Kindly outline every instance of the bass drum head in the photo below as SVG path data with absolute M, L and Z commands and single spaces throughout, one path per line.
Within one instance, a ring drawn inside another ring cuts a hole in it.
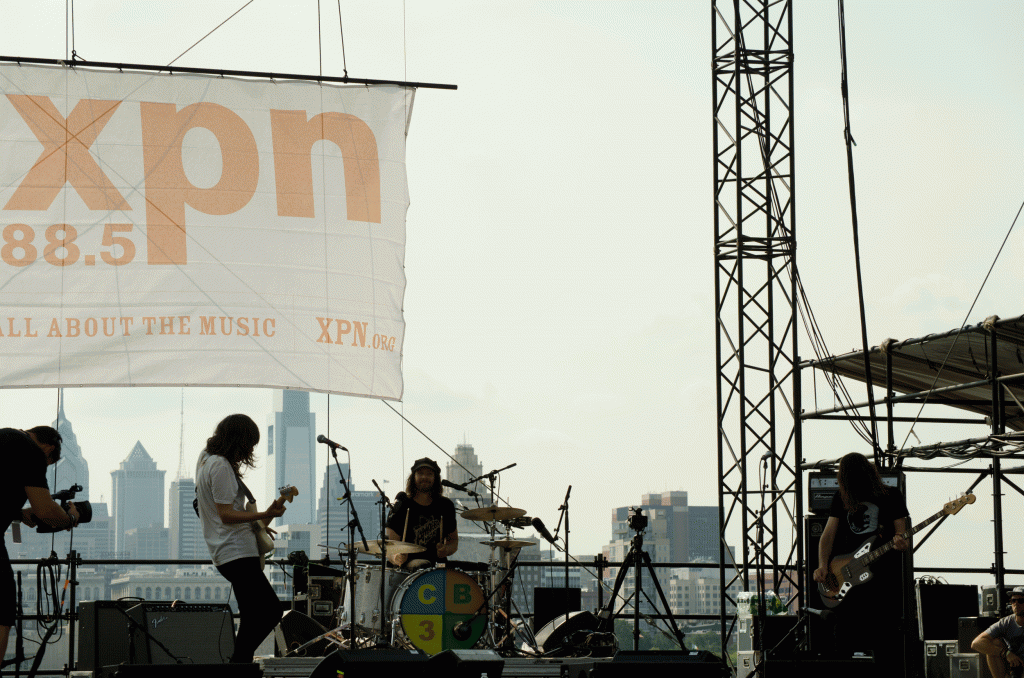
M 400 619 L 401 643 L 420 649 L 431 656 L 447 650 L 472 648 L 479 641 L 486 627 L 487 617 L 485 610 L 470 625 L 468 637 L 457 639 L 453 631 L 456 625 L 470 619 L 483 606 L 485 599 L 482 589 L 472 577 L 455 569 L 438 568 L 414 574 L 404 581 L 397 591 L 392 603 L 392 616 Z

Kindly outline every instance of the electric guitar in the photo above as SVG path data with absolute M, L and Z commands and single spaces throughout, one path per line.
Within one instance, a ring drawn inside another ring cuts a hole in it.
M 263 520 L 257 520 L 252 522 L 253 529 L 255 533 L 260 560 L 261 569 L 265 564 L 265 558 L 268 553 L 273 553 L 275 546 L 273 540 L 268 532 Z M 299 494 L 298 488 L 292 486 L 279 487 L 279 497 L 272 502 L 272 506 L 282 506 L 285 501 L 292 502 L 295 496 Z M 255 503 L 250 501 L 246 503 L 245 511 L 252 513 L 259 513 Z
M 871 547 L 875 538 L 869 538 L 855 552 L 832 558 L 829 564 L 825 582 L 818 583 L 818 589 L 824 605 L 829 608 L 834 608 L 839 605 L 853 586 L 865 583 L 873 577 L 869 568 L 878 558 L 895 548 L 895 535 L 892 540 L 872 551 Z M 907 539 L 943 516 L 957 514 L 965 505 L 974 503 L 976 499 L 973 494 L 967 494 L 959 499 L 946 503 L 940 511 L 907 531 L 897 535 Z

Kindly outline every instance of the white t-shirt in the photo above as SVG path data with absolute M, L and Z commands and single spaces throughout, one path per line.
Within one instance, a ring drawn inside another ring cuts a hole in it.
M 215 504 L 230 504 L 234 510 L 245 511 L 246 497 L 235 473 L 227 459 L 219 455 L 211 455 L 204 450 L 200 455 L 196 471 L 196 484 L 200 519 L 204 535 L 214 564 L 219 565 L 245 557 L 258 557 L 258 547 L 251 522 L 224 524 L 220 518 Z

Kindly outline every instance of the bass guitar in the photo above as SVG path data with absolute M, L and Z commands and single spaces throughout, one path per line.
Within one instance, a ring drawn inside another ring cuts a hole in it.
M 263 520 L 257 520 L 252 522 L 253 529 L 255 533 L 260 560 L 261 568 L 265 566 L 265 561 L 266 555 L 273 552 L 275 548 L 273 539 L 268 532 Z M 295 496 L 299 494 L 298 489 L 292 485 L 279 488 L 279 497 L 272 502 L 272 506 L 279 507 L 283 505 L 285 501 L 292 502 Z M 246 511 L 252 513 L 257 513 L 259 512 L 254 501 L 250 501 L 246 503 Z
M 817 585 L 824 605 L 829 608 L 835 608 L 840 604 L 853 586 L 863 584 L 870 580 L 873 576 L 869 568 L 871 564 L 894 548 L 896 537 L 879 547 L 872 550 L 873 537 L 867 540 L 854 552 L 830 559 L 825 580 Z M 946 503 L 941 510 L 907 531 L 897 535 L 909 540 L 911 536 L 944 516 L 957 514 L 965 505 L 974 503 L 976 499 L 973 494 L 967 494 L 959 499 Z

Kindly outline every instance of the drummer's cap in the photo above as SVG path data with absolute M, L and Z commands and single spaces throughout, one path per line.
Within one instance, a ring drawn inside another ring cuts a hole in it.
M 411 472 L 415 473 L 419 468 L 426 467 L 433 469 L 436 475 L 440 477 L 441 470 L 438 464 L 430 458 L 425 457 L 415 461 L 411 468 Z

